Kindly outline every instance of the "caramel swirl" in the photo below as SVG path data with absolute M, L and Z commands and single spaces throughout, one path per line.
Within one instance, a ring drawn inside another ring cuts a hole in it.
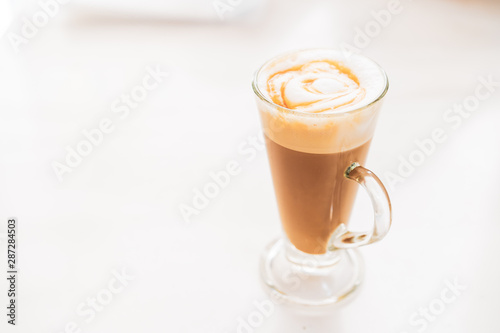
M 366 93 L 365 89 L 360 86 L 358 78 L 352 73 L 350 69 L 337 62 L 330 60 L 315 60 L 275 73 L 268 78 L 267 83 L 267 92 L 272 101 L 276 104 L 286 108 L 301 111 L 315 113 L 338 111 L 358 103 L 365 97 Z

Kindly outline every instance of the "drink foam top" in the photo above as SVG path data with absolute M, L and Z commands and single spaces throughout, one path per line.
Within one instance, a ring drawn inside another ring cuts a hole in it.
M 376 63 L 367 58 L 356 55 L 345 57 L 342 52 L 333 50 L 314 49 L 301 51 L 275 58 L 263 66 L 258 75 L 257 85 L 261 93 L 271 102 L 282 107 L 296 111 L 310 113 L 341 113 L 366 106 L 381 96 L 387 84 L 385 74 Z

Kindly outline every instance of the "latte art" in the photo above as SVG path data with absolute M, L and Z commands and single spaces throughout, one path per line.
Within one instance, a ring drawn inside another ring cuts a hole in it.
M 276 104 L 289 109 L 314 113 L 342 111 L 341 110 L 358 103 L 365 97 L 366 93 L 365 89 L 360 86 L 358 78 L 347 68 L 343 66 L 339 63 L 331 60 L 316 60 L 275 73 L 268 78 L 266 90 L 271 100 Z

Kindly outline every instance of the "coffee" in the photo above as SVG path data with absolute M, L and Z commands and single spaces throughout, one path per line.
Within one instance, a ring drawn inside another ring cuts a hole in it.
M 347 223 L 355 197 L 358 185 L 344 177 L 345 169 L 354 162 L 364 163 L 368 152 L 370 141 L 358 147 L 341 152 L 329 154 L 315 154 L 300 152 L 283 147 L 266 137 L 266 143 L 278 205 L 284 229 L 290 241 L 301 251 L 312 254 L 320 254 L 325 253 L 332 233 L 341 223 Z
M 292 244 L 301 251 L 312 254 L 321 254 L 326 252 L 331 237 L 339 225 L 348 223 L 358 184 L 343 177 L 346 170 L 353 162 L 364 164 L 373 134 L 380 104 L 370 105 L 374 100 L 383 93 L 386 83 L 384 74 L 377 65 L 367 59 L 353 55 L 348 60 L 339 52 L 328 50 L 307 50 L 277 58 L 263 66 L 256 78 L 258 93 L 264 97 L 258 103 L 266 139 L 266 143 L 279 210 L 284 230 Z

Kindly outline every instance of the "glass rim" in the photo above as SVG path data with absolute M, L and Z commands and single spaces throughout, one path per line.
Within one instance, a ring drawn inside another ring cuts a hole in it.
M 380 71 L 384 79 L 384 88 L 379 95 L 365 105 L 345 111 L 330 113 L 317 113 L 307 112 L 307 108 L 304 110 L 296 110 L 281 106 L 268 99 L 259 89 L 258 82 L 259 75 L 267 65 L 279 58 L 285 57 L 293 54 L 308 51 L 320 50 L 329 51 L 333 51 L 341 53 L 341 51 L 333 48 L 308 48 L 304 49 L 301 49 L 280 54 L 268 60 L 255 72 L 252 84 L 252 88 L 256 96 L 261 100 L 270 106 L 278 109 L 290 114 L 315 118 L 323 118 L 339 116 L 363 110 L 370 107 L 381 100 L 386 94 L 389 88 L 389 82 L 387 74 L 379 64 L 370 58 L 363 55 L 356 54 L 355 56 L 361 57 L 366 59 L 373 63 Z

